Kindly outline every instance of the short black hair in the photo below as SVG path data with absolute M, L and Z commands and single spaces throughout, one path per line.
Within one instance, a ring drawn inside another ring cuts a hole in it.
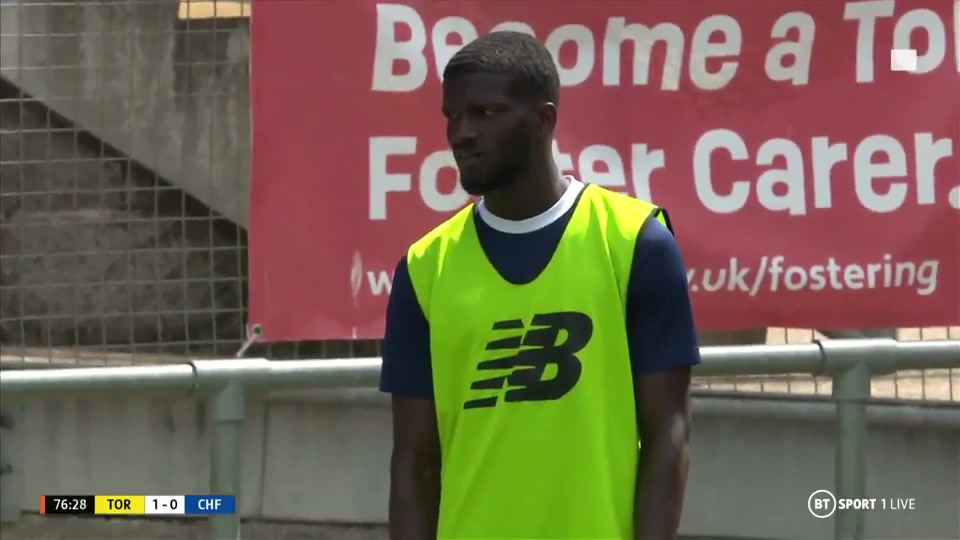
M 459 74 L 476 73 L 494 73 L 506 75 L 510 78 L 510 91 L 517 97 L 558 104 L 560 84 L 557 69 L 551 54 L 536 38 L 525 33 L 513 31 L 497 31 L 480 37 L 464 46 L 453 56 L 444 69 L 443 78 L 446 80 Z

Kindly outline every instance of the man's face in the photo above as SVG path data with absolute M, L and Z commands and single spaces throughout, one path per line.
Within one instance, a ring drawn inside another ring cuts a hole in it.
M 447 139 L 458 165 L 461 186 L 470 195 L 479 195 L 510 186 L 526 168 L 531 158 L 536 138 L 538 119 L 534 108 L 508 95 L 508 78 L 498 74 L 477 73 L 456 75 L 443 83 L 443 112 L 447 120 Z

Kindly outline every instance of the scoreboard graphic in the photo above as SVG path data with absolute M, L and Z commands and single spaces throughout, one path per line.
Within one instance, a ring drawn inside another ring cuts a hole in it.
M 40 498 L 40 514 L 56 515 L 157 515 L 180 516 L 229 515 L 235 513 L 235 497 L 231 495 L 45 495 Z

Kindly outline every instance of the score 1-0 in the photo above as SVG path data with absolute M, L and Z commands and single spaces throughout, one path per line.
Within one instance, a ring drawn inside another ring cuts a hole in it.
M 147 495 L 145 498 L 145 504 L 144 513 L 148 515 L 182 515 L 185 513 L 184 506 L 184 501 L 185 497 L 182 495 Z

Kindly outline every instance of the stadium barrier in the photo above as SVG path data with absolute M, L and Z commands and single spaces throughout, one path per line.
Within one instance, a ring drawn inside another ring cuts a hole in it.
M 5 400 L 35 399 L 53 395 L 60 397 L 99 393 L 198 397 L 211 399 L 213 430 L 211 449 L 211 492 L 241 497 L 241 446 L 245 399 L 275 390 L 327 388 L 368 388 L 377 385 L 380 368 L 380 358 L 274 361 L 260 359 L 194 360 L 184 364 L 145 366 L 0 371 L 0 392 Z M 804 345 L 704 347 L 702 364 L 694 370 L 697 377 L 807 374 L 831 377 L 833 384 L 833 399 L 836 409 L 835 492 L 837 499 L 858 499 L 866 496 L 866 408 L 871 399 L 871 378 L 907 370 L 960 368 L 960 340 L 905 342 L 881 339 L 820 341 Z M 863 509 L 836 509 L 834 520 L 836 540 L 854 540 L 862 538 L 864 527 Z M 240 514 L 210 516 L 210 537 L 216 540 L 240 539 Z

